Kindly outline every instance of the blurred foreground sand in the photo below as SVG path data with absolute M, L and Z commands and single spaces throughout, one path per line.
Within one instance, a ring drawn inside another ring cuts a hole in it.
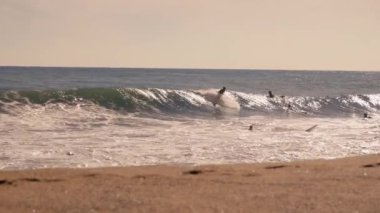
M 152 166 L 82 169 L 55 169 L 8 171 L 0 171 L 0 212 L 375 212 L 380 212 L 380 154 L 331 160 L 300 161 L 287 163 L 216 165 L 194 167 L 186 166 Z

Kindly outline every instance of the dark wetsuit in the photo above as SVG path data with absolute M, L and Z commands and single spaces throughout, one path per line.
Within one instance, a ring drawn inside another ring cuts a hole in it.
M 224 87 L 217 92 L 220 94 L 224 94 L 224 93 L 226 89 L 225 87 Z

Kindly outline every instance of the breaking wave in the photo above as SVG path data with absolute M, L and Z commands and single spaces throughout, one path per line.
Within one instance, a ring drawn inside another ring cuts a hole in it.
M 83 89 L 32 91 L 4 91 L 0 92 L 0 113 L 12 114 L 17 115 L 17 108 L 22 107 L 36 108 L 54 105 L 65 105 L 76 106 L 95 105 L 103 108 L 117 111 L 123 113 L 137 113 L 193 116 L 209 114 L 224 108 L 234 108 L 240 116 L 275 114 L 293 113 L 295 114 L 317 116 L 343 116 L 366 112 L 377 113 L 380 108 L 380 94 L 356 94 L 333 97 L 285 96 L 280 96 L 272 98 L 268 98 L 265 94 L 246 93 L 237 91 L 230 91 L 224 95 L 223 106 L 218 106 L 214 107 L 212 102 L 206 96 L 211 93 L 216 93 L 218 89 L 202 90 L 182 90 L 151 88 L 147 89 L 129 88 L 81 88 Z

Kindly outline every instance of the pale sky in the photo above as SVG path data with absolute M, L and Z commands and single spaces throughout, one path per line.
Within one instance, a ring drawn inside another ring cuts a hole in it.
M 131 67 L 254 69 L 343 70 L 359 70 L 380 71 L 380 0 L 0 0 L 0 65 L 37 66 Z

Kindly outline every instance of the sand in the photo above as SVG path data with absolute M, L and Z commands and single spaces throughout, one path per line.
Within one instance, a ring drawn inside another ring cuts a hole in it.
M 227 165 L 217 165 L 193 167 L 187 166 L 152 166 L 82 169 L 53 169 L 10 171 L 0 171 L 0 212 L 375 212 L 380 212 L 380 154 L 331 160 L 324 160 L 302 161 L 286 163 Z

